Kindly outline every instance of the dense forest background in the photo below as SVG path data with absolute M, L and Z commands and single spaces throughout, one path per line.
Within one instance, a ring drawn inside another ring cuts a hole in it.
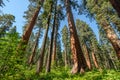
M 120 80 L 120 23 L 120 1 L 118 0 L 62 0 L 28 0 L 29 4 L 27 9 L 24 13 L 23 18 L 26 20 L 22 27 L 21 25 L 22 29 L 21 36 L 17 30 L 18 27 L 13 25 L 15 22 L 15 16 L 12 14 L 5 14 L 0 11 L 0 68 L 0 80 Z M 92 26 L 98 29 L 96 32 L 94 28 L 91 28 L 90 24 L 79 17 L 80 15 L 84 16 L 91 21 Z M 0 7 L 4 7 L 7 6 L 3 0 L 0 0 Z M 73 17 L 77 15 L 74 13 L 77 13 L 78 19 Z

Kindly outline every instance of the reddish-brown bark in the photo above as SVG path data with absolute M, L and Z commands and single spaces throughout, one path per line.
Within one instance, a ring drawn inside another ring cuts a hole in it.
M 92 53 L 92 57 L 94 64 L 96 68 L 99 68 L 97 60 L 95 55 L 93 51 Z
M 105 22 L 104 23 L 100 23 L 102 24 L 102 28 L 103 28 L 105 32 L 107 37 L 111 43 L 115 51 L 118 58 L 119 60 L 120 58 L 120 41 L 118 37 L 113 29 L 110 25 Z
M 70 33 L 71 48 L 73 59 L 73 64 L 74 62 L 73 67 L 73 69 L 72 67 L 71 73 L 76 74 L 74 73 L 82 72 L 80 73 L 84 72 L 84 70 L 86 67 L 86 62 L 82 51 L 81 48 L 77 33 L 74 21 L 72 11 L 71 13 L 70 0 L 65 0 L 66 12 L 67 12 L 68 22 Z
M 56 26 L 54 39 L 53 43 L 54 45 L 53 44 L 53 49 L 52 60 L 53 65 L 54 64 L 56 60 L 56 45 L 57 35 L 58 29 L 57 31 L 57 26 Z
M 83 49 L 85 53 L 85 57 L 87 65 L 89 70 L 91 70 L 92 66 L 91 65 L 90 56 L 87 48 L 85 44 L 83 44 Z
M 26 45 L 27 44 L 30 37 L 32 31 L 37 19 L 39 12 L 41 8 L 41 5 L 39 5 L 36 10 L 34 14 L 33 15 L 33 16 L 30 21 L 30 22 L 27 27 L 22 37 L 22 43 L 23 41 Z M 43 4 L 44 0 L 41 0 L 41 4 Z
M 53 47 L 53 49 L 52 60 L 52 64 L 56 64 L 57 60 L 56 62 L 56 45 L 58 32 L 58 20 L 56 20 L 56 24 L 54 36 Z M 57 12 L 57 14 L 58 14 L 58 13 Z M 56 16 L 57 16 L 57 15 L 56 14 Z

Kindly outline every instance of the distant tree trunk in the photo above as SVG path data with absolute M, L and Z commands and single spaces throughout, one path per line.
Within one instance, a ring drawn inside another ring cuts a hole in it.
M 41 29 L 40 27 L 36 37 L 35 43 L 32 50 L 32 53 L 29 58 L 28 63 L 28 64 L 32 64 L 33 62 L 34 56 L 35 58 L 36 49 L 38 45 L 40 35 L 40 31 Z
M 71 13 L 70 0 L 65 0 L 65 4 L 67 13 L 68 21 L 70 33 L 71 47 L 71 49 L 73 57 L 73 63 L 74 61 L 73 67 L 71 71 L 71 73 L 75 74 L 76 73 L 80 72 L 83 73 L 85 68 L 86 68 L 86 63 L 85 58 L 81 49 L 80 43 L 78 37 L 75 25 L 72 12 Z
M 67 56 L 68 58 L 67 53 L 67 46 L 65 49 L 65 53 L 64 51 L 65 55 L 64 53 L 65 57 L 64 55 L 65 63 L 65 67 L 66 69 L 68 65 L 68 61 Z
M 47 65 L 47 64 L 48 52 L 49 50 L 47 50 L 45 57 L 44 67 L 48 66 Z M 49 49 L 49 45 L 48 48 Z
M 114 62 L 111 57 L 110 53 L 108 52 L 109 53 L 105 53 L 106 59 L 107 57 L 108 64 L 110 69 L 114 69 L 117 70 L 117 68 Z
M 120 17 L 120 0 L 109 0 L 113 7 L 117 12 L 119 17 Z
M 53 49 L 52 60 L 53 66 L 56 62 L 56 43 L 58 30 L 58 25 L 56 25 L 55 32 L 54 36 L 55 34 L 53 44 Z
M 37 19 L 39 12 L 44 1 L 45 0 L 41 0 L 41 5 L 38 6 L 34 14 L 33 15 L 33 16 L 30 21 L 30 22 L 27 27 L 22 37 L 22 40 L 19 46 L 19 49 L 23 43 L 23 45 L 27 45 L 32 31 Z M 27 48 L 25 47 L 21 50 L 25 50 Z
M 87 65 L 89 70 L 91 70 L 92 66 L 91 65 L 90 56 L 87 48 L 85 44 L 83 42 L 83 49 L 85 52 L 85 57 Z
M 97 60 L 95 55 L 93 51 L 92 53 L 92 57 L 94 64 L 96 68 L 99 68 Z
M 56 0 L 55 7 L 54 20 L 52 30 L 51 38 L 49 51 L 47 63 L 46 70 L 46 72 L 50 72 L 51 68 L 51 61 L 53 49 L 53 43 L 55 30 L 56 22 L 56 12 L 57 4 L 57 0 Z
M 48 15 L 47 27 L 46 25 L 47 29 L 46 29 L 43 41 L 42 48 L 40 53 L 39 58 L 37 62 L 37 67 L 36 74 L 39 74 L 42 70 L 43 62 L 45 50 L 47 37 L 48 36 L 49 26 L 51 17 L 52 7 L 52 3 L 51 5 L 51 9 L 49 14 Z
M 106 24 L 108 23 L 104 21 L 104 23 L 100 23 L 103 25 L 101 27 L 103 28 L 105 32 L 107 37 L 110 41 L 113 47 L 116 52 L 116 54 L 119 60 L 120 58 L 120 41 L 118 37 L 112 27 L 108 24 Z

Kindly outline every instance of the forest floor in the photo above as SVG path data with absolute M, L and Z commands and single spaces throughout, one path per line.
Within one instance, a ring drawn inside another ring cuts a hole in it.
M 31 69 L 32 70 L 26 69 L 25 69 L 13 75 L 6 75 L 6 78 L 4 75 L 4 78 L 0 79 L 1 80 L 120 80 L 120 71 L 110 70 L 94 70 L 86 72 L 83 74 L 74 74 L 76 75 L 70 74 L 70 69 L 66 68 L 68 69 L 62 68 L 60 67 L 59 69 L 58 67 L 53 69 L 52 69 L 50 73 L 45 73 L 45 70 L 43 70 L 43 71 L 40 75 L 36 75 L 35 72 L 35 68 Z
M 61 69 L 60 67 L 60 69 L 56 69 L 55 71 L 55 69 L 49 73 L 47 74 L 42 74 L 40 80 L 120 80 L 120 71 L 110 70 L 102 70 L 98 71 L 100 70 L 95 70 L 87 72 L 86 72 L 83 74 L 74 74 L 76 75 L 70 74 L 70 70 Z

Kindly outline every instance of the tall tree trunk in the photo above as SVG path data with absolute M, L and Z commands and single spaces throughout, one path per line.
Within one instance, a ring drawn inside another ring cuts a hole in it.
M 47 51 L 45 55 L 44 67 L 48 66 L 47 65 L 47 61 L 49 50 L 48 51 L 49 47 L 48 45 Z
M 120 17 L 120 0 L 109 0 L 113 7 L 117 12 L 119 17 Z
M 41 0 L 41 5 L 38 6 L 34 14 L 33 15 L 33 16 L 30 21 L 30 22 L 27 27 L 22 37 L 22 42 L 25 44 L 27 44 L 30 37 L 32 31 L 37 19 L 39 12 L 44 1 L 45 0 Z
M 113 60 L 111 59 L 110 54 L 111 53 L 106 53 L 105 55 L 107 59 L 108 63 L 110 69 L 114 69 L 117 70 L 117 69 L 116 65 L 115 65 Z
M 35 43 L 32 50 L 32 53 L 29 58 L 28 63 L 28 64 L 32 64 L 33 62 L 34 56 L 35 58 L 36 49 L 38 45 L 40 35 L 40 31 L 41 29 L 40 27 L 36 37 Z
M 88 52 L 88 50 L 85 44 L 83 42 L 83 49 L 85 52 L 85 57 L 87 65 L 89 70 L 91 70 L 92 66 L 91 65 L 90 56 Z
M 64 57 L 65 61 L 65 67 L 66 69 L 68 65 L 68 61 L 67 56 L 68 58 L 67 53 L 67 47 L 65 47 L 65 53 L 64 51 L 65 55 L 64 53 L 65 57 L 64 55 L 65 59 Z
M 100 23 L 103 25 L 101 27 L 103 28 L 105 32 L 108 39 L 108 41 L 109 39 L 115 51 L 118 58 L 119 60 L 120 58 L 120 41 L 118 37 L 112 27 L 108 24 L 107 23 L 105 20 L 104 23 Z
M 99 68 L 97 60 L 95 55 L 93 51 L 92 53 L 92 57 L 94 64 L 96 68 Z
M 53 43 L 55 30 L 56 22 L 56 12 L 57 4 L 57 0 L 56 0 L 55 7 L 54 20 L 52 30 L 51 38 L 49 51 L 47 63 L 46 70 L 46 72 L 50 72 L 51 68 L 51 61 L 53 49 Z
M 37 62 L 37 67 L 36 74 L 39 74 L 42 70 L 43 62 L 45 50 L 47 37 L 48 36 L 49 26 L 51 17 L 52 7 L 53 4 L 51 4 L 51 9 L 49 15 L 48 13 L 48 17 L 47 26 L 46 25 L 47 28 L 45 32 L 44 38 L 43 41 L 41 53 L 40 52 L 39 58 Z
M 76 74 L 74 73 L 82 72 L 80 73 L 84 72 L 84 70 L 86 67 L 86 63 L 85 58 L 81 49 L 80 43 L 78 37 L 75 25 L 72 12 L 71 13 L 70 0 L 65 0 L 65 4 L 67 13 L 68 21 L 70 33 L 71 47 L 72 54 L 73 58 L 73 63 L 74 61 L 73 67 L 71 71 L 71 73 Z
M 56 25 L 55 32 L 54 36 L 55 34 L 53 44 L 53 48 L 52 61 L 53 65 L 56 64 L 56 45 L 57 37 L 58 29 L 58 25 Z

